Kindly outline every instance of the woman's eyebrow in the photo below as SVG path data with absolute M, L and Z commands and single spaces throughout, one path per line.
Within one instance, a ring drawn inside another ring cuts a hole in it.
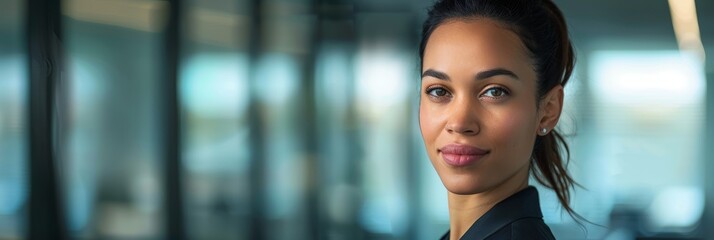
M 422 73 L 422 78 L 426 77 L 427 76 L 433 77 L 438 79 L 443 80 L 449 81 L 450 79 L 448 75 L 446 73 L 430 69 L 428 69 Z
M 499 75 L 504 75 L 509 76 L 514 79 L 518 80 L 519 78 L 515 73 L 509 70 L 502 68 L 494 68 L 496 69 L 492 69 L 480 72 L 476 75 L 476 80 L 481 80 L 485 79 Z
M 476 80 L 482 80 L 496 76 L 501 75 L 505 75 L 517 80 L 520 78 L 512 71 L 502 68 L 496 68 L 477 73 L 475 77 Z M 422 73 L 422 78 L 427 77 L 427 76 L 436 78 L 441 80 L 450 81 L 449 77 L 446 73 L 438 71 L 432 69 L 428 69 Z

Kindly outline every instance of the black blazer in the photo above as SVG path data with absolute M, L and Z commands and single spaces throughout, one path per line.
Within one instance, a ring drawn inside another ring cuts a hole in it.
M 505 199 L 497 204 L 474 223 L 467 231 L 461 239 L 468 240 L 514 240 L 518 239 L 541 240 L 548 240 L 555 239 L 549 228 L 543 221 L 539 201 L 538 193 L 535 187 L 530 186 Z M 448 240 L 450 237 L 450 230 L 446 234 L 441 237 L 441 240 Z

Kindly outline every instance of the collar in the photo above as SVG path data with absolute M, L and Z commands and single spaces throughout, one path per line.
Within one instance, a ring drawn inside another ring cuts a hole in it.
M 477 220 L 467 231 L 461 239 L 484 239 L 504 227 L 515 221 L 525 218 L 542 218 L 542 213 L 540 207 L 538 193 L 535 187 L 529 185 L 528 187 L 512 195 L 498 203 Z M 448 240 L 450 236 L 450 230 L 440 239 Z

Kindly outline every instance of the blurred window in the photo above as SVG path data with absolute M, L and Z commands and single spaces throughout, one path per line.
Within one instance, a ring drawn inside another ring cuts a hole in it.
M 705 81 L 703 65 L 696 56 L 677 51 L 596 51 L 589 57 L 589 75 L 592 106 L 582 112 L 589 129 L 577 137 L 583 143 L 578 146 L 578 173 L 589 191 L 579 191 L 590 197 L 577 196 L 577 204 L 585 215 L 598 222 L 608 222 L 609 214 L 627 208 L 642 213 L 642 227 L 653 232 L 687 232 L 696 226 L 703 212 L 704 203 L 702 161 L 704 131 Z
M 5 0 L 0 2 L 0 239 L 13 239 L 22 236 L 25 226 L 25 206 L 27 201 L 28 193 L 27 144 L 28 129 L 27 122 L 27 78 L 28 73 L 26 49 L 24 42 L 24 0 Z
M 164 67 L 162 55 L 163 44 L 161 18 L 166 12 L 167 4 L 163 1 L 127 1 L 63 0 L 63 39 L 67 63 L 66 93 L 68 104 L 62 118 L 68 122 L 61 138 L 67 141 L 59 146 L 67 148 L 59 159 L 63 159 L 58 165 L 63 171 L 64 192 L 70 237 L 80 239 L 113 238 L 117 239 L 149 239 L 163 237 L 163 165 L 161 137 L 162 133 L 160 94 L 163 90 L 161 83 Z

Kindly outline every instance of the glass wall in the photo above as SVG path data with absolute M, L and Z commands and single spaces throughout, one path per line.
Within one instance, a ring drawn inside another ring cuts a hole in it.
M 248 11 L 250 4 L 246 1 L 185 1 L 183 36 L 182 54 L 179 77 L 182 126 L 182 162 L 185 175 L 183 185 L 185 201 L 186 231 L 189 239 L 249 239 L 248 231 L 250 219 L 250 150 L 252 146 L 249 140 L 248 109 L 251 99 L 251 89 L 249 85 L 252 65 L 248 50 L 249 34 L 251 30 L 251 19 Z
M 15 239 L 21 237 L 25 227 L 24 221 L 26 212 L 25 205 L 28 193 L 28 172 L 26 159 L 27 155 L 27 147 L 26 142 L 28 133 L 27 118 L 27 78 L 28 72 L 26 50 L 24 42 L 24 31 L 23 27 L 25 23 L 24 6 L 24 1 L 19 0 L 0 1 L 0 239 Z
M 161 112 L 158 95 L 164 86 L 160 86 L 162 75 L 162 17 L 166 12 L 166 1 L 122 1 L 66 0 L 63 4 L 64 43 L 66 51 L 67 71 L 68 78 L 66 88 L 67 104 L 65 136 L 59 137 L 67 141 L 58 145 L 65 148 L 66 156 L 61 156 L 65 188 L 67 225 L 70 237 L 78 239 L 156 239 L 163 235 L 162 205 L 163 187 L 161 149 Z
M 589 54 L 587 59 L 589 92 L 588 99 L 577 99 L 588 102 L 580 105 L 584 111 L 577 116 L 582 124 L 576 137 L 577 145 L 575 157 L 578 161 L 576 167 L 581 183 L 588 188 L 577 192 L 576 204 L 590 220 L 609 224 L 608 235 L 630 235 L 667 233 L 672 234 L 688 233 L 696 228 L 704 210 L 704 179 L 703 148 L 705 124 L 704 112 L 706 83 L 703 64 L 696 56 L 674 50 L 597 50 Z

